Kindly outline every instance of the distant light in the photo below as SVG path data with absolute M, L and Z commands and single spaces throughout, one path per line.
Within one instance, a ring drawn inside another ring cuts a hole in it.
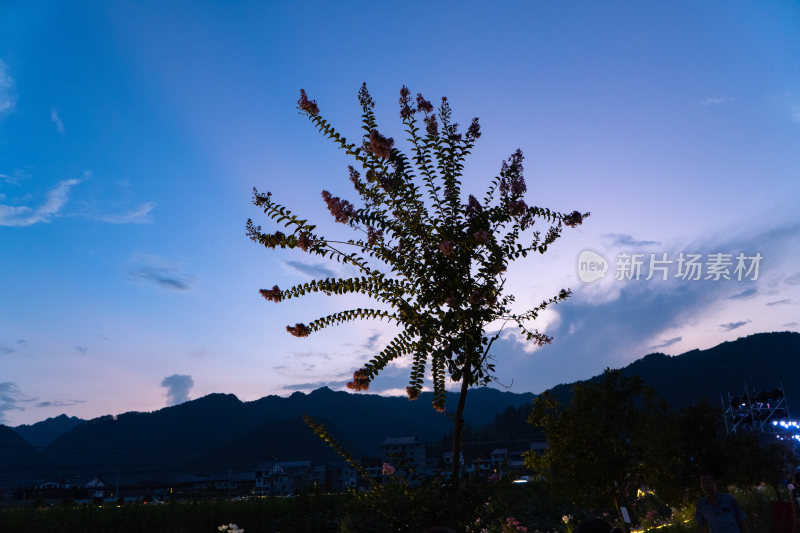
M 526 479 L 517 479 L 512 482 L 516 484 L 521 484 L 528 483 L 528 480 Z

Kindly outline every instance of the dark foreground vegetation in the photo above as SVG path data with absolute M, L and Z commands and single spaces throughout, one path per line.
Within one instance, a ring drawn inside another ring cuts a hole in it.
M 291 498 L 260 498 L 241 501 L 220 500 L 216 501 L 174 502 L 157 505 L 130 504 L 76 505 L 68 503 L 49 507 L 33 506 L 0 509 L 0 532 L 88 533 L 95 532 L 135 533 L 149 532 L 191 533 L 216 532 L 221 524 L 235 523 L 247 533 L 285 532 L 423 532 L 447 519 L 442 499 L 445 495 L 443 487 L 432 483 L 414 489 L 397 482 L 369 493 L 334 494 L 310 493 Z M 492 533 L 548 531 L 572 532 L 587 517 L 603 517 L 613 523 L 614 508 L 579 508 L 563 499 L 555 497 L 546 481 L 515 484 L 507 480 L 493 484 L 466 484 L 461 491 L 461 520 L 459 531 Z M 694 531 L 693 504 L 671 509 L 652 494 L 642 494 L 631 506 L 637 528 L 644 531 L 657 527 L 661 533 L 687 533 Z M 790 503 L 775 503 L 789 498 L 784 487 L 762 486 L 733 491 L 748 516 L 747 522 L 750 533 L 774 531 L 776 504 L 778 515 Z

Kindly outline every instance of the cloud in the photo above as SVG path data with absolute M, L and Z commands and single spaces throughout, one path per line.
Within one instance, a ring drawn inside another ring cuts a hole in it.
M 51 111 L 51 120 L 55 125 L 57 129 L 60 134 L 64 134 L 65 132 L 64 126 L 62 121 L 59 116 L 57 111 L 54 107 Z
M 794 327 L 798 325 L 798 323 L 796 322 L 789 322 L 782 325 L 784 327 Z
M 14 92 L 14 82 L 9 73 L 8 72 L 8 66 L 0 59 L 0 115 L 13 111 L 16 105 L 16 96 Z
M 758 291 L 754 288 L 749 288 L 728 297 L 728 299 L 745 299 L 755 295 Z
M 10 411 L 17 410 L 24 411 L 25 407 L 19 404 L 30 400 L 24 399 L 16 383 L 12 382 L 0 382 L 0 424 L 5 424 L 7 421 L 5 414 Z
M 189 291 L 192 287 L 192 281 L 191 277 L 184 273 L 180 267 L 156 256 L 150 255 L 141 255 L 137 257 L 138 265 L 131 267 L 129 274 L 130 278 L 135 281 L 141 281 L 153 284 L 162 288 L 178 291 Z
M 183 375 L 175 374 L 162 379 L 161 386 L 167 389 L 167 405 L 176 405 L 185 402 L 189 400 L 189 392 L 194 385 L 191 375 Z
M 700 102 L 703 105 L 718 105 L 731 102 L 735 100 L 733 97 L 711 97 L 705 99 Z
M 765 305 L 770 306 L 785 304 L 787 304 L 791 303 L 791 299 L 784 299 L 780 300 L 766 303 Z
M 662 344 L 662 340 L 682 336 L 685 344 L 690 333 L 696 333 L 712 324 L 719 332 L 719 322 L 713 316 L 729 308 L 733 312 L 746 301 L 729 298 L 750 286 L 734 280 L 715 282 L 711 280 L 690 281 L 678 279 L 641 281 L 618 281 L 611 277 L 596 284 L 578 284 L 571 299 L 547 309 L 558 317 L 547 324 L 534 322 L 534 326 L 555 338 L 551 344 L 527 353 L 514 335 L 503 335 L 493 345 L 492 352 L 497 362 L 497 378 L 506 385 L 513 381 L 518 390 L 541 392 L 561 382 L 566 383 L 600 374 L 605 367 L 619 368 L 648 353 L 653 344 Z M 785 252 L 800 249 L 797 244 L 800 233 L 800 224 L 792 223 L 742 235 L 732 231 L 729 238 L 675 244 L 672 250 L 664 250 L 673 259 L 681 249 L 704 250 L 759 250 L 764 257 L 782 257 L 785 264 L 795 265 L 800 256 L 790 258 Z M 774 270 L 762 270 L 762 275 L 754 286 L 769 282 L 768 275 L 779 275 L 781 266 L 776 264 Z M 711 342 L 723 342 L 725 332 L 702 334 Z
M 602 235 L 603 238 L 607 240 L 607 246 L 626 247 L 642 247 L 660 245 L 659 241 L 638 240 L 633 238 L 633 236 L 628 234 L 611 233 Z
M 75 346 L 74 349 L 82 354 L 86 354 L 88 351 L 88 347 L 86 346 Z
M 380 337 L 380 333 L 375 333 L 366 339 L 367 340 L 362 347 L 365 350 L 369 352 L 375 352 L 378 348 L 378 341 Z
M 301 383 L 284 385 L 281 389 L 289 391 L 294 391 L 315 390 L 324 387 L 328 387 L 333 390 L 340 389 L 346 386 L 347 381 L 317 381 L 319 382 Z
M 105 215 L 101 215 L 91 218 L 113 224 L 144 224 L 154 222 L 150 213 L 156 206 L 156 204 L 152 202 L 147 202 L 132 211 L 117 214 Z
M 28 342 L 24 339 L 19 339 L 14 342 L 13 347 L 8 345 L 0 345 L 0 356 L 10 354 L 15 352 L 22 347 L 23 349 L 28 347 Z
M 662 342 L 663 343 L 653 346 L 652 345 L 652 349 L 660 349 L 665 348 L 681 341 L 682 341 L 682 337 L 678 336 L 667 340 Z
M 720 324 L 720 328 L 721 327 L 726 331 L 731 331 L 735 329 L 737 329 L 751 322 L 750 320 L 745 320 L 747 321 L 740 321 L 723 324 Z
M 30 178 L 31 174 L 23 170 L 19 169 L 14 169 L 11 174 L 0 173 L 0 180 L 10 185 L 19 185 L 21 182 Z M 4 195 L 0 195 L 0 200 L 6 196 Z
M 800 284 L 800 272 L 798 272 L 788 277 L 785 281 L 791 285 L 796 285 Z
M 326 267 L 321 263 L 313 264 L 308 264 L 296 261 L 284 261 L 283 264 L 296 271 L 313 278 L 331 278 L 336 277 L 336 273 Z
M 43 401 L 35 403 L 35 407 L 39 408 L 56 407 L 67 407 L 86 402 L 83 400 L 68 400 L 64 401 L 58 400 L 53 401 Z
M 47 223 L 57 216 L 68 200 L 71 188 L 83 181 L 79 179 L 71 179 L 60 182 L 46 194 L 45 202 L 36 209 L 26 206 L 11 206 L 0 203 L 0 226 L 18 226 L 16 227 L 29 226 L 38 223 Z

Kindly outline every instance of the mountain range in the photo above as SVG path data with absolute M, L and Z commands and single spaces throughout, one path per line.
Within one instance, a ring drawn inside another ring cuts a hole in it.
M 231 468 L 235 471 L 251 471 L 260 461 L 309 459 L 323 463 L 340 459 L 305 426 L 301 417 L 305 412 L 327 427 L 334 437 L 355 456 L 380 457 L 380 444 L 388 437 L 414 436 L 432 444 L 441 443 L 452 426 L 446 416 L 431 409 L 432 394 L 424 393 L 413 403 L 402 397 L 386 397 L 373 394 L 354 394 L 322 388 L 307 394 L 297 392 L 288 397 L 269 396 L 247 403 L 230 394 L 214 394 L 149 413 L 135 412 L 103 416 L 87 421 L 64 415 L 34 424 L 14 428 L 0 427 L 0 485 L 66 477 L 77 474 L 119 475 L 122 482 L 159 478 L 173 474 Z M 800 403 L 800 334 L 791 332 L 755 334 L 705 350 L 694 350 L 676 357 L 654 352 L 621 369 L 626 376 L 638 375 L 678 409 L 705 397 L 719 405 L 721 395 L 741 395 L 745 386 L 767 391 L 783 385 L 790 408 Z M 464 415 L 469 428 L 465 439 L 495 441 L 536 438 L 536 430 L 525 423 L 527 408 L 536 396 L 531 393 L 519 394 L 488 388 L 470 390 Z M 572 384 L 560 384 L 550 391 L 563 401 L 568 401 Z M 457 397 L 450 392 L 447 405 L 455 406 Z

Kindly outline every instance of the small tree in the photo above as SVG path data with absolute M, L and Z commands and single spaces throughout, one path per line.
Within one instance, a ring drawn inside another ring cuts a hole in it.
M 646 477 L 651 446 L 656 445 L 654 435 L 667 436 L 661 431 L 666 413 L 666 404 L 651 388 L 644 385 L 639 377 L 623 377 L 620 371 L 606 369 L 600 381 L 575 384 L 570 404 L 562 409 L 552 397 L 546 393 L 536 398 L 529 422 L 544 429 L 549 446 L 542 456 L 531 453 L 526 454 L 526 465 L 549 478 L 563 493 L 579 503 L 591 505 L 612 503 L 621 516 L 620 508 L 635 497 L 637 490 Z
M 512 312 L 513 295 L 504 292 L 507 264 L 532 252 L 543 253 L 561 234 L 563 226 L 577 227 L 589 213 L 561 213 L 528 205 L 523 198 L 526 190 L 520 149 L 506 161 L 481 200 L 470 194 L 464 202 L 460 185 L 465 159 L 481 134 L 477 117 L 463 134 L 459 132 L 446 97 L 437 109 L 419 93 L 414 100 L 406 86 L 400 90 L 400 115 L 412 149 L 409 157 L 394 146 L 394 140 L 379 133 L 373 101 L 364 83 L 357 95 L 362 109 L 362 144 L 350 143 L 323 118 L 316 103 L 301 89 L 298 107 L 320 131 L 355 160 L 356 166 L 349 166 L 349 178 L 363 204 L 359 207 L 324 190 L 321 195 L 335 221 L 360 232 L 359 237 L 345 241 L 330 240 L 317 232 L 315 227 L 272 200 L 271 194 L 254 191 L 254 202 L 269 218 L 288 227 L 288 232 L 266 233 L 248 219 L 247 236 L 268 248 L 293 248 L 355 266 L 361 275 L 353 278 L 316 280 L 283 290 L 276 286 L 259 291 L 268 300 L 277 302 L 315 292 L 330 294 L 361 293 L 369 296 L 385 308 L 349 309 L 285 329 L 296 337 L 304 337 L 322 328 L 358 319 L 385 319 L 401 328 L 400 333 L 355 373 L 348 387 L 362 392 L 389 362 L 404 355 L 413 358 L 407 394 L 412 401 L 421 393 L 429 364 L 433 390 L 433 408 L 445 411 L 446 377 L 462 384 L 454 417 L 453 458 L 460 455 L 465 399 L 470 386 L 490 383 L 495 369 L 489 352 L 500 331 L 486 332 L 489 324 L 513 322 L 527 339 L 540 345 L 551 342 L 551 338 L 526 325 L 549 305 L 567 298 L 571 291 L 563 290 L 523 313 Z M 529 231 L 539 219 L 551 224 L 545 232 Z M 453 461 L 452 479 L 458 480 L 458 461 Z

